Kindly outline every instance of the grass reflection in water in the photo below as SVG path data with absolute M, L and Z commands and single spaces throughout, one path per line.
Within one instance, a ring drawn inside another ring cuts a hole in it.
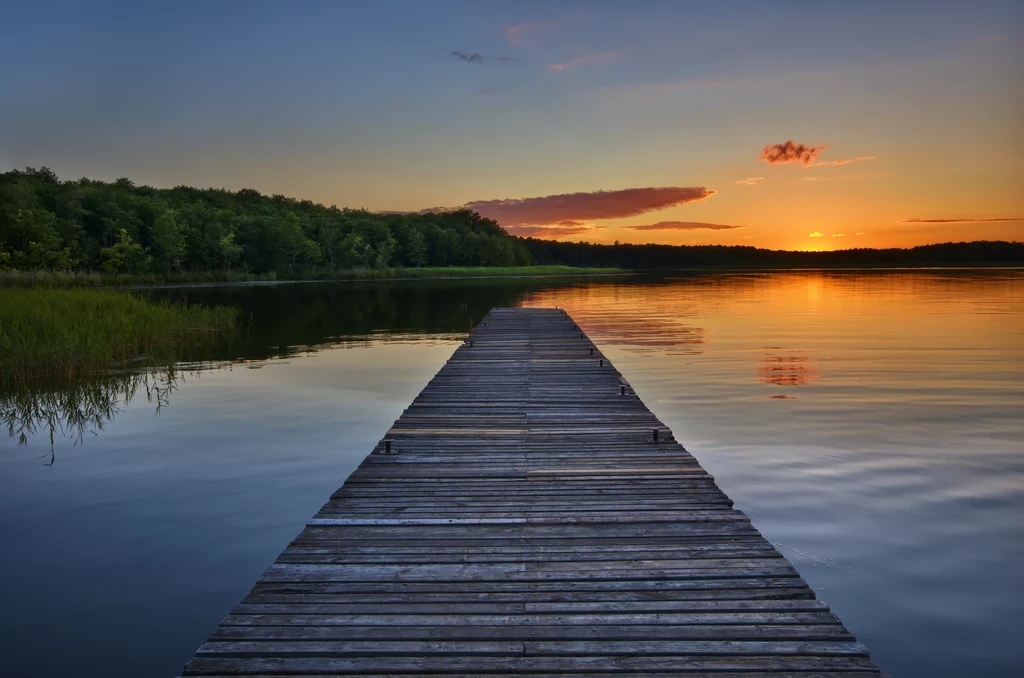
M 38 434 L 49 435 L 50 446 L 48 466 L 55 461 L 54 445 L 57 436 L 72 440 L 76 445 L 82 442 L 87 433 L 96 434 L 136 397 L 144 395 L 147 401 L 154 404 L 156 413 L 169 404 L 170 395 L 177 390 L 185 375 L 198 376 L 198 367 L 183 368 L 174 364 L 160 368 L 147 368 L 132 372 L 122 372 L 41 387 L 11 389 L 0 393 L 0 417 L 11 438 L 18 438 L 18 445 L 26 445 L 30 436 Z

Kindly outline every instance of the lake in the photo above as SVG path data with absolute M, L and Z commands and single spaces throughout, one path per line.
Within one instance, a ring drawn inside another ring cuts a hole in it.
M 0 393 L 2 408 L 37 423 L 35 432 L 0 438 L 0 600 L 5 676 L 174 676 L 207 635 L 370 450 L 478 320 L 494 306 L 556 306 L 566 309 L 626 377 L 646 403 L 871 651 L 874 661 L 893 676 L 1016 676 L 1024 662 L 1019 626 L 1024 593 L 1024 270 L 930 271 L 728 273 L 569 279 L 506 279 L 176 288 L 140 291 L 153 297 L 236 305 L 244 315 L 240 340 L 198 356 L 171 375 L 125 373 L 110 381 L 26 396 Z M 47 416 L 62 424 L 50 444 Z

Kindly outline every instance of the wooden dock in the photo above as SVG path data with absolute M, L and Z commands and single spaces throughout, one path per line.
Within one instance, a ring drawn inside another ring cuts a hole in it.
M 370 454 L 186 664 L 183 676 L 512 676 L 674 676 L 732 678 L 757 675 L 845 677 L 879 675 L 868 654 L 786 560 L 758 531 L 644 404 L 606 358 L 563 311 L 552 309 L 494 309 L 474 330 Z

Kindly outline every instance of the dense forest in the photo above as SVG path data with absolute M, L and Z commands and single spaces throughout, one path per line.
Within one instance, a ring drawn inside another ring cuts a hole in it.
M 254 190 L 199 189 L 182 186 L 166 190 L 136 185 L 125 177 L 112 183 L 84 179 L 62 182 L 49 168 L 0 173 L 0 269 L 103 272 L 107 274 L 165 276 L 189 272 L 272 274 L 291 277 L 363 268 L 370 269 L 465 266 L 524 266 L 532 263 L 631 269 L 916 266 L 1024 264 L 1024 242 L 979 242 L 928 245 L 907 249 L 856 249 L 827 252 L 774 251 L 745 246 L 689 246 L 573 243 L 513 237 L 492 220 L 466 209 L 409 214 L 379 213 L 326 206 L 279 195 L 265 196 Z
M 679 246 L 648 244 L 626 244 L 602 245 L 551 241 L 529 238 L 524 241 L 537 264 L 555 263 L 573 266 L 600 267 L 612 266 L 630 269 L 725 268 L 824 268 L 847 267 L 960 266 L 1003 264 L 1024 265 L 1024 242 L 980 241 L 924 245 L 911 248 L 871 249 L 865 248 L 817 252 L 784 251 L 761 249 L 748 246 L 707 245 L 703 246 Z
M 183 187 L 163 189 L 135 185 L 124 177 L 112 183 L 91 180 L 61 181 L 48 168 L 0 173 L 0 269 L 100 271 L 111 274 L 142 274 L 226 270 L 294 275 L 314 269 L 336 269 L 440 266 L 527 266 L 532 260 L 522 241 L 507 234 L 497 223 L 468 210 L 405 214 L 374 213 L 320 205 L 279 195 L 265 196 L 250 188 L 237 191 Z

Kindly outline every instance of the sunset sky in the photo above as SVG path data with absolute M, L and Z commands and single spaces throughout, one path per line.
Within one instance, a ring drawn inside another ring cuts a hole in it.
M 1024 238 L 1024 2 L 959 3 L 417 2 L 366 2 L 7 3 L 0 28 L 0 170 L 46 165 L 63 178 L 132 178 L 137 184 L 252 188 L 340 206 L 403 211 L 469 205 L 517 234 L 596 242 L 720 243 L 791 249 L 903 246 L 957 240 Z

